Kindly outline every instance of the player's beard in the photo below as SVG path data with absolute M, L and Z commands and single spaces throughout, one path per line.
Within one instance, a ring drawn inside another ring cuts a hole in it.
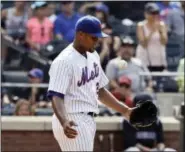
M 90 48 L 88 52 L 92 53 L 96 50 L 93 48 L 91 48 L 91 50 Z
M 92 53 L 95 51 L 99 44 L 97 42 L 93 47 L 89 49 L 89 52 Z

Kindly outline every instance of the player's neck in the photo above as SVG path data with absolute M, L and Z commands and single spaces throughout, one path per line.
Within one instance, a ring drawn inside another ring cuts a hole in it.
M 80 45 L 74 41 L 73 44 L 73 46 L 76 50 L 77 51 L 81 54 L 84 55 L 82 54 L 86 54 L 86 52 L 85 48 Z

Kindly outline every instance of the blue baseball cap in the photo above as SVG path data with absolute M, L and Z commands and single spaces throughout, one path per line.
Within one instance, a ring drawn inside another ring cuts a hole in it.
M 43 75 L 43 71 L 41 69 L 35 68 L 33 69 L 30 71 L 29 70 L 28 76 L 31 77 L 38 78 L 42 79 L 44 74 Z
M 106 37 L 110 36 L 102 32 L 101 25 L 101 24 L 100 20 L 93 16 L 89 15 L 88 15 L 86 16 L 85 16 L 79 19 L 76 24 L 75 29 L 77 31 L 79 31 L 90 34 L 90 35 L 100 38 Z
M 96 7 L 96 11 L 100 11 L 105 13 L 108 14 L 109 12 L 109 8 L 104 4 L 98 4 L 100 5 L 96 5 L 95 9 Z

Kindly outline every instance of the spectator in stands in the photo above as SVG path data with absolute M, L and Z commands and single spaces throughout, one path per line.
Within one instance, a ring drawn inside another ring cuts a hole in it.
M 27 98 L 31 101 L 32 104 L 38 104 L 38 106 L 45 107 L 47 107 L 48 104 L 46 94 L 46 90 L 45 88 L 31 87 L 33 88 L 28 88 L 26 92 L 24 93 L 27 94 Z M 42 83 L 44 74 L 42 70 L 37 68 L 33 68 L 35 69 L 30 70 L 28 74 L 29 80 L 31 84 L 38 84 Z
M 15 1 L 14 3 L 14 7 L 6 9 L 3 10 L 1 15 L 1 19 L 5 19 L 5 26 L 4 30 L 5 34 L 7 34 L 13 38 L 11 39 L 17 39 L 23 37 L 25 37 L 24 36 L 26 29 L 26 23 L 28 19 L 28 9 L 26 3 L 27 2 L 21 1 Z
M 27 100 L 30 101 L 31 104 L 36 106 L 37 107 L 46 107 L 51 103 L 47 102 L 47 97 L 46 95 L 47 89 L 43 88 L 35 87 L 25 87 L 23 88 L 19 88 L 15 89 L 12 93 L 13 95 L 18 97 L 19 99 L 22 98 Z M 34 85 L 35 84 L 39 84 L 43 82 L 43 78 L 44 74 L 42 70 L 37 68 L 34 68 L 28 72 L 28 75 L 29 83 Z
M 185 2 L 183 1 L 181 1 L 181 8 L 179 9 L 171 10 L 167 16 L 166 23 L 168 27 L 168 32 L 175 37 L 177 37 L 177 36 L 184 40 L 184 27 L 185 25 L 184 26 L 185 19 L 184 21 L 185 15 L 184 17 L 185 12 L 184 14 L 185 10 Z
M 101 2 L 84 2 L 86 3 L 82 4 L 78 11 L 80 14 L 85 15 L 90 14 L 90 9 L 92 9 L 96 7 L 98 5 L 103 3 Z
M 74 13 L 75 2 L 73 1 L 62 1 L 62 8 L 61 6 L 62 11 L 57 17 L 54 24 L 54 33 L 57 39 L 63 39 L 69 42 L 72 42 L 74 38 L 75 32 L 75 25 L 78 20 L 81 16 L 81 15 L 75 12 Z
M 118 53 L 119 56 L 118 57 L 111 60 L 109 62 L 106 68 L 106 74 L 110 81 L 109 86 L 109 88 L 110 90 L 119 89 L 120 87 L 118 83 L 118 79 L 123 76 L 126 76 L 131 79 L 132 83 L 131 88 L 134 94 L 135 93 L 136 93 L 144 91 L 145 89 L 146 88 L 150 90 L 152 90 L 152 83 L 151 78 L 150 76 L 144 77 L 139 75 L 140 72 L 144 72 L 148 73 L 149 72 L 148 70 L 139 59 L 133 57 L 134 55 L 134 43 L 135 43 L 132 38 L 127 36 L 123 38 L 121 38 L 121 46 Z M 121 64 L 123 60 L 127 61 L 127 67 L 124 67 L 119 64 Z
M 29 116 L 34 115 L 34 109 L 32 107 L 30 102 L 24 99 L 21 99 L 17 102 L 15 110 L 15 115 L 18 116 Z
M 110 32 L 115 35 L 120 35 L 120 31 L 121 32 L 123 31 L 122 27 L 123 28 L 121 21 L 119 19 L 115 18 L 115 16 L 110 14 L 109 11 L 109 7 L 104 3 L 100 1 L 95 1 L 97 2 L 85 2 L 85 4 L 84 4 L 80 7 L 79 12 L 82 14 L 91 14 L 95 16 L 100 19 L 100 20 L 102 24 L 102 28 L 106 29 L 107 32 Z
M 132 97 L 131 84 L 132 84 L 131 79 L 127 78 L 129 77 L 123 76 L 121 77 L 120 77 L 118 81 L 120 87 L 119 91 L 118 89 L 111 92 L 118 100 L 126 104 L 127 106 L 132 107 L 133 107 L 133 103 L 131 97 L 132 99 L 131 95 Z
M 104 32 L 110 35 L 114 34 L 113 31 L 114 25 L 110 23 L 113 21 L 114 23 L 115 19 L 114 20 L 112 16 L 110 16 L 109 11 L 109 10 L 108 6 L 102 3 L 100 3 L 96 5 L 95 8 L 95 16 L 100 20 L 102 24 L 102 28 Z
M 158 119 L 158 121 L 153 123 L 152 126 L 147 127 L 143 128 L 143 127 L 137 129 L 137 130 L 128 123 L 128 121 L 124 120 L 123 123 L 123 129 L 124 147 L 124 151 L 142 151 L 140 152 L 147 151 L 175 151 L 174 149 L 168 148 L 165 146 L 164 141 L 164 134 L 162 122 Z M 149 101 L 153 102 L 153 98 L 150 95 L 146 94 L 139 94 L 135 96 L 133 101 L 134 103 L 134 107 L 138 102 L 143 101 Z
M 102 65 L 103 70 L 105 70 L 105 68 L 110 58 L 108 57 L 110 57 L 111 45 L 112 41 L 111 43 L 111 38 L 108 38 L 107 36 L 107 38 L 99 40 L 99 42 L 96 47 L 96 50 L 100 57 L 101 67 Z
M 105 39 L 101 39 L 99 45 L 96 49 L 100 56 L 101 64 L 104 71 L 109 60 L 114 58 L 117 57 L 117 52 L 120 46 L 120 41 L 119 37 L 114 35 L 112 27 L 109 23 L 108 19 L 109 17 L 109 9 L 105 4 L 101 3 L 100 3 L 95 6 L 95 16 L 101 20 L 102 25 L 102 29 L 106 34 L 111 35 L 109 37 Z
M 25 33 L 26 29 L 25 27 L 28 19 L 29 14 L 27 13 L 29 12 L 27 8 L 26 2 L 22 1 L 15 1 L 13 7 L 5 9 L 1 11 L 1 22 L 5 23 L 3 24 L 5 25 L 1 26 L 1 34 L 3 34 L 2 36 L 11 42 L 16 42 L 17 44 L 21 42 L 24 42 L 25 37 Z M 7 58 L 8 53 L 8 49 L 2 42 L 1 59 L 1 64 L 3 65 Z
M 155 3 L 158 5 L 160 12 L 160 19 L 164 21 L 166 21 L 166 18 L 171 10 L 178 9 L 179 9 L 179 6 L 175 5 L 177 4 L 171 3 L 169 2 L 171 1 L 167 1 L 163 0 L 164 1 L 159 1 Z
M 50 21 L 54 24 L 55 21 L 57 17 L 55 13 L 56 9 L 56 4 L 53 2 L 48 2 L 48 14 L 47 15 Z
M 105 27 L 108 22 L 109 9 L 108 6 L 107 6 L 104 4 L 99 4 L 95 6 L 95 15 L 98 19 L 99 17 L 99 21 L 100 20 L 102 24 L 106 24 L 104 25 Z
M 34 11 L 33 13 L 33 17 L 29 19 L 27 23 L 27 27 L 26 40 L 28 44 L 31 49 L 36 51 L 40 51 L 42 47 L 43 46 L 49 42 L 53 39 L 53 25 L 51 21 L 47 18 L 47 3 L 43 1 L 37 1 L 31 5 L 32 10 Z
M 145 20 L 138 23 L 137 28 L 137 35 L 139 42 L 139 44 L 136 50 L 136 57 L 140 59 L 149 69 L 151 71 L 161 71 L 166 70 L 167 66 L 166 53 L 165 48 L 166 50 L 167 36 L 167 31 L 164 22 L 159 20 L 159 10 L 158 6 L 154 3 L 150 2 L 152 3 L 147 3 L 145 6 Z
M 110 36 L 104 39 L 100 39 L 98 44 L 96 48 L 97 51 L 100 57 L 100 59 L 103 70 L 105 70 L 106 67 L 109 60 L 114 58 L 117 57 L 117 53 L 120 46 L 120 38 L 118 36 L 114 36 L 113 33 L 112 28 L 109 24 L 108 26 L 103 26 L 102 29 L 104 33 L 105 31 L 105 33 L 110 35 Z
M 179 92 L 184 92 L 184 75 L 181 75 L 177 77 L 177 80 L 179 88 Z M 182 73 L 184 73 L 184 58 L 183 58 L 179 61 L 178 70 L 177 72 Z

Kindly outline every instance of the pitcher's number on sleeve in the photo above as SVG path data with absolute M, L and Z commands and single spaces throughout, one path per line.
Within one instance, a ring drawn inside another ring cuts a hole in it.
M 99 90 L 99 82 L 97 82 L 96 85 L 96 91 L 98 94 Z

